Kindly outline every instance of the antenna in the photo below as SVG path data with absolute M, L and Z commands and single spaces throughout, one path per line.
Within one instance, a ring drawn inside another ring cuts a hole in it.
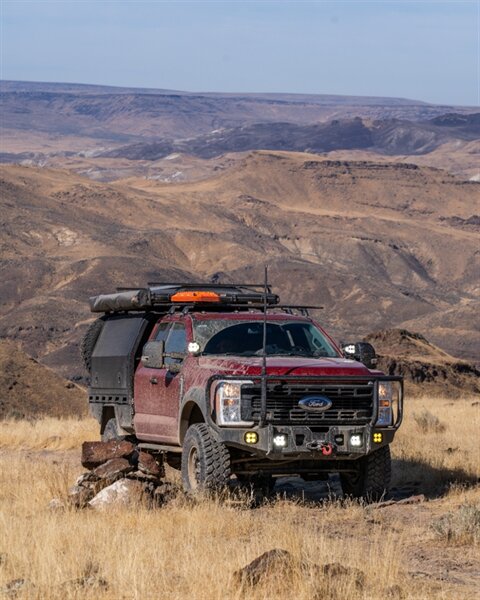
M 261 407 L 259 428 L 265 426 L 267 407 L 267 348 L 267 295 L 269 290 L 268 283 L 268 266 L 265 264 L 264 279 L 263 310 L 263 336 L 262 359 L 261 382 Z

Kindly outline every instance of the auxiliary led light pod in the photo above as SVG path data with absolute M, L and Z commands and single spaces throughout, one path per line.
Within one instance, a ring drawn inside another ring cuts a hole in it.
M 247 444 L 256 444 L 258 441 L 258 433 L 253 431 L 249 432 L 245 432 L 244 439 Z

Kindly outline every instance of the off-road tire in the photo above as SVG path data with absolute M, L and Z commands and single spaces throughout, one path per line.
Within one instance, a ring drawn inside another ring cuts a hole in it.
M 81 357 L 86 371 L 90 374 L 92 363 L 91 364 L 92 355 L 95 345 L 102 330 L 105 322 L 102 318 L 100 318 L 91 323 L 81 343 L 80 350 Z
M 391 476 L 391 462 L 390 447 L 387 445 L 362 458 L 357 461 L 357 473 L 340 473 L 340 476 L 344 495 L 348 497 L 361 498 L 369 502 L 375 502 L 379 500 L 388 492 Z
M 101 440 L 104 442 L 112 441 L 113 440 L 120 441 L 126 439 L 126 436 L 122 436 L 118 434 L 116 418 L 112 417 L 106 422 L 105 427 L 101 435 Z
M 182 479 L 184 489 L 190 496 L 198 492 L 220 491 L 226 488 L 231 474 L 230 463 L 230 455 L 227 447 L 222 443 L 216 440 L 209 428 L 204 422 L 191 425 L 187 432 L 183 443 L 181 467 Z

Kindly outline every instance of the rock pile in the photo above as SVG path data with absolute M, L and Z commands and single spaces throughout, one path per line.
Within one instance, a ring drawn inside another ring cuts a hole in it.
M 142 502 L 151 506 L 158 506 L 165 502 L 173 493 L 171 486 L 163 480 L 165 474 L 162 453 L 155 454 L 141 450 L 132 443 L 125 440 L 113 440 L 108 442 L 84 442 L 82 446 L 82 465 L 89 470 L 81 475 L 70 490 L 68 496 L 70 504 L 78 508 L 90 507 L 99 510 L 112 506 L 123 506 Z

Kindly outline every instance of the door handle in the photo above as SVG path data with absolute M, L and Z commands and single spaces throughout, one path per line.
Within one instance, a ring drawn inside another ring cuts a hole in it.
M 158 382 L 157 378 L 152 376 L 151 378 L 150 376 L 150 383 L 154 385 L 158 384 Z

